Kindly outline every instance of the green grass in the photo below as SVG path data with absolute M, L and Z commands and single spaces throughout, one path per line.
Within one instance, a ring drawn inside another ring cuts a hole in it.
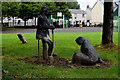
M 35 37 L 36 34 L 34 33 L 23 33 L 28 43 L 26 44 L 21 44 L 21 41 L 18 39 L 17 34 L 1 34 L 2 36 L 2 56 L 3 54 L 2 61 L 2 69 L 8 71 L 2 75 L 6 78 L 12 78 L 16 77 L 27 78 L 118 78 L 118 49 L 115 48 L 117 47 L 110 49 L 99 49 L 95 46 L 97 46 L 101 44 L 102 34 L 101 32 L 92 32 L 90 33 L 55 33 L 55 54 L 56 52 L 59 56 L 60 57 L 66 57 L 70 58 L 73 56 L 74 52 L 80 50 L 80 47 L 75 43 L 75 39 L 80 36 L 82 36 L 90 41 L 100 55 L 102 59 L 105 59 L 112 60 L 113 64 L 112 67 L 103 69 L 104 68 L 98 69 L 94 69 L 90 68 L 84 69 L 86 68 L 78 68 L 74 67 L 73 69 L 69 68 L 57 67 L 52 66 L 34 65 L 29 63 L 25 63 L 21 60 L 19 60 L 27 57 L 36 56 L 37 56 L 37 41 Z M 116 32 L 114 32 L 114 34 L 113 38 L 115 43 L 118 44 L 118 33 Z M 42 53 L 42 45 L 40 41 L 40 53 Z

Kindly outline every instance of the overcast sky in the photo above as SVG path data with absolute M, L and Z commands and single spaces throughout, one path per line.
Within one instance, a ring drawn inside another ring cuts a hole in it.
M 91 9 L 97 0 L 78 0 L 78 4 L 80 4 L 80 8 L 83 10 L 86 10 L 87 5 L 91 6 L 90 7 Z
M 92 8 L 94 4 L 95 4 L 97 0 L 77 0 L 78 2 L 79 5 L 80 3 L 80 7 L 82 10 L 86 10 L 87 5 L 91 6 L 89 7 Z M 118 0 L 112 0 L 116 2 L 116 1 L 120 1 Z M 108 0 L 108 1 L 109 1 L 110 0 Z

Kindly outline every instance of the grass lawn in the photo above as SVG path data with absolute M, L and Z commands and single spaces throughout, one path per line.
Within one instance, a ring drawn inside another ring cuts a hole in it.
M 2 35 L 2 63 L 3 77 L 6 78 L 118 78 L 118 51 L 117 46 L 111 49 L 100 48 L 96 47 L 101 44 L 102 34 L 101 32 L 91 32 L 89 33 L 55 33 L 55 53 L 56 53 L 60 56 L 58 57 L 63 57 L 72 58 L 73 55 L 75 51 L 79 51 L 80 49 L 80 47 L 76 44 L 75 39 L 80 36 L 82 36 L 90 41 L 100 55 L 102 59 L 105 59 L 112 60 L 113 63 L 111 67 L 109 68 L 101 68 L 97 69 L 87 68 L 76 68 L 78 67 L 70 68 L 57 67 L 51 66 L 35 65 L 28 63 L 24 63 L 21 59 L 27 58 L 28 57 L 37 56 L 37 41 L 35 37 L 36 34 L 34 33 L 23 33 L 23 34 L 28 42 L 27 44 L 21 44 L 21 41 L 18 39 L 17 34 L 1 34 L 0 35 Z M 114 37 L 113 35 L 114 43 L 118 44 L 118 33 L 116 32 L 114 32 Z M 42 53 L 42 45 L 40 41 L 40 48 L 41 52 L 39 53 Z

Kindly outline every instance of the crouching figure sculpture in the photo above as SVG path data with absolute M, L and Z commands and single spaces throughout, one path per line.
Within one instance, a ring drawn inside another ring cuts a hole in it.
M 96 63 L 103 63 L 103 62 L 99 55 L 96 51 L 92 45 L 89 41 L 90 40 L 85 40 L 85 38 L 81 37 L 79 37 L 75 40 L 78 45 L 81 45 L 81 51 L 76 51 L 74 55 L 73 56 L 73 63 L 83 64 L 92 65 Z

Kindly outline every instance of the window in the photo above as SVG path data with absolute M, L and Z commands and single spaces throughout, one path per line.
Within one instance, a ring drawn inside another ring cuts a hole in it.
M 75 19 L 77 19 L 77 14 L 74 15 Z
M 83 15 L 82 13 L 82 17 L 85 17 L 84 13 Z

